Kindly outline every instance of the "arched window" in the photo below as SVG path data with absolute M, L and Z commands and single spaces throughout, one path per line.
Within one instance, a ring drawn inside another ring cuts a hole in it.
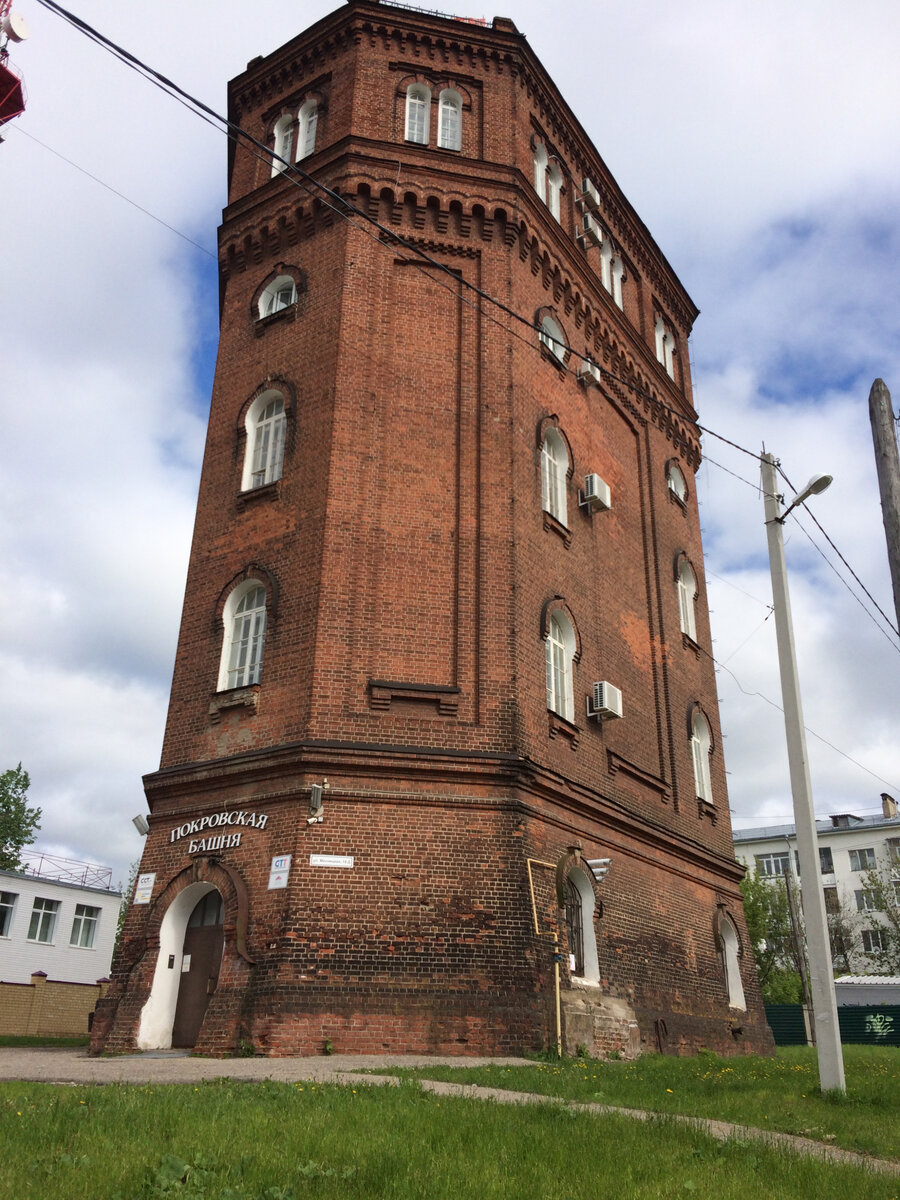
M 542 508 L 565 525 L 567 518 L 567 500 L 566 487 L 569 469 L 569 459 L 567 446 L 561 434 L 553 426 L 546 429 L 542 447 L 541 460 L 542 484 Z
M 691 744 L 696 794 L 697 798 L 709 804 L 713 803 L 710 769 L 711 737 L 708 722 L 699 710 L 693 714 L 691 729 Z
M 565 335 L 559 325 L 548 313 L 542 316 L 539 337 L 540 341 L 560 363 L 564 363 L 566 355 Z
M 224 634 L 219 679 L 219 691 L 260 683 L 266 630 L 266 590 L 257 580 L 249 580 L 233 590 L 227 599 L 223 614 Z
M 667 466 L 667 485 L 669 489 L 680 502 L 685 503 L 687 499 L 687 487 L 685 477 L 679 466 L 675 462 L 670 462 Z
M 669 376 L 674 380 L 674 364 L 675 342 L 674 334 L 666 325 L 661 316 L 657 315 L 655 325 L 656 357 Z
M 439 108 L 438 145 L 443 148 L 455 150 L 461 150 L 461 127 L 462 99 L 459 93 L 452 89 L 445 89 L 440 92 Z
M 301 106 L 298 116 L 298 140 L 297 161 L 301 160 L 313 154 L 315 150 L 315 145 L 318 111 L 316 99 L 309 99 Z
M 545 640 L 546 680 L 547 708 L 572 723 L 574 717 L 573 662 L 576 649 L 576 639 L 571 623 L 564 612 L 556 612 L 550 618 Z
M 427 145 L 429 140 L 429 135 L 431 92 L 429 88 L 423 84 L 415 83 L 407 87 L 406 102 L 405 137 L 407 141 Z
M 291 155 L 294 123 L 293 116 L 285 113 L 276 123 L 274 127 L 274 156 L 271 174 L 274 176 L 284 171 L 291 161 Z
M 297 289 L 294 277 L 283 275 L 278 277 L 269 284 L 260 295 L 258 305 L 260 319 L 267 317 L 290 306 L 297 301 Z
M 726 986 L 730 1007 L 742 1010 L 746 1010 L 746 1004 L 740 970 L 740 941 L 734 925 L 730 918 L 722 914 L 719 927 Z
M 534 149 L 534 185 L 536 193 L 543 203 L 547 203 L 547 177 L 548 157 L 546 149 L 542 143 L 538 143 Z
M 561 218 L 561 195 L 563 180 L 562 172 L 558 163 L 555 161 L 550 164 L 547 174 L 547 204 L 552 215 L 559 222 Z
M 617 255 L 611 259 L 611 293 L 615 304 L 621 309 L 623 309 L 623 294 L 624 266 L 621 258 Z
M 692 641 L 696 641 L 695 600 L 697 593 L 696 579 L 692 568 L 686 557 L 682 555 L 679 562 L 677 580 L 680 626 L 682 633 L 688 636 Z
M 566 878 L 565 893 L 565 913 L 570 972 L 572 976 L 594 983 L 599 983 L 599 966 L 594 919 L 596 902 L 593 888 L 585 872 L 580 868 L 572 868 Z
M 247 436 L 242 490 L 248 490 L 275 482 L 281 478 L 285 443 L 286 421 L 284 400 L 280 392 L 268 391 L 255 400 L 248 411 L 245 425 Z

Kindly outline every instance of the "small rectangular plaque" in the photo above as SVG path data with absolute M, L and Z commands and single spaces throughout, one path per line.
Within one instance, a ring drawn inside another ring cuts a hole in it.
M 327 867 L 346 869 L 354 869 L 354 856 L 331 855 L 325 854 L 310 854 L 310 866 Z
M 292 856 L 288 855 L 274 856 L 271 861 L 268 890 L 282 889 L 287 887 Z
M 133 900 L 133 904 L 149 904 L 151 899 L 152 891 L 155 883 L 156 873 L 139 874 L 136 885 Z

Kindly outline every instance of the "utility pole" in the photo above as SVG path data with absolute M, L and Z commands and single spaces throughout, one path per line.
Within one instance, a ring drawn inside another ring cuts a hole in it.
M 785 559 L 782 523 L 789 510 L 828 486 L 831 477 L 816 475 L 782 515 L 774 455 L 764 452 L 761 456 L 761 470 L 780 673 L 807 948 L 807 957 L 821 1090 L 845 1092 L 846 1088 L 824 896 L 820 881 L 819 856 L 801 700 L 797 671 Z
M 883 517 L 898 627 L 900 629 L 900 466 L 890 391 L 879 377 L 874 382 L 869 393 L 869 411 L 872 430 Z

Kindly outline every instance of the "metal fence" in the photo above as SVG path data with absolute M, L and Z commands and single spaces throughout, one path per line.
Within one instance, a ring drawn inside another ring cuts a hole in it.
M 838 1008 L 839 1029 L 842 1043 L 893 1046 L 900 1046 L 900 1005 L 842 1006 Z M 766 1016 L 776 1044 L 781 1046 L 806 1044 L 807 1040 L 802 1007 L 798 1005 L 765 1005 Z

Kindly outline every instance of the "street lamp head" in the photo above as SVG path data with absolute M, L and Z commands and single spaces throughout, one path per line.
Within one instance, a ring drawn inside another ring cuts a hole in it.
M 826 474 L 816 474 L 809 481 L 806 486 L 795 498 L 792 502 L 791 507 L 793 507 L 804 502 L 810 496 L 819 494 L 828 488 L 833 481 L 833 476 Z

